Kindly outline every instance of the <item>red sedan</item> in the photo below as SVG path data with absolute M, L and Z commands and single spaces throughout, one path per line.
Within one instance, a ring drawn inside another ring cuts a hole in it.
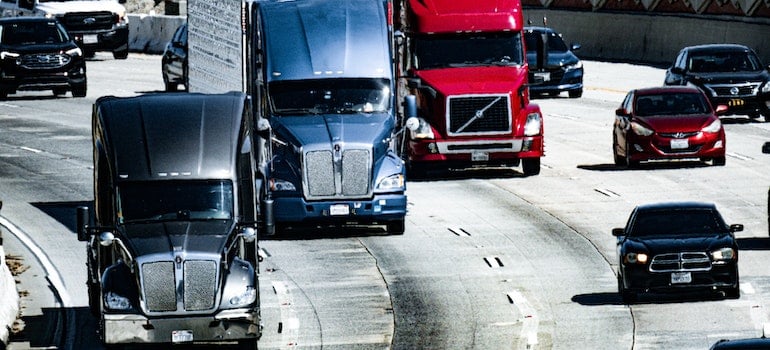
M 615 164 L 621 166 L 635 167 L 642 161 L 664 159 L 683 159 L 692 158 L 704 161 L 712 161 L 713 165 L 725 165 L 725 132 L 718 115 L 724 113 L 728 107 L 720 104 L 715 111 L 702 91 L 694 87 L 681 87 L 658 87 L 632 90 L 626 96 L 620 107 L 616 111 L 613 134 L 613 151 Z

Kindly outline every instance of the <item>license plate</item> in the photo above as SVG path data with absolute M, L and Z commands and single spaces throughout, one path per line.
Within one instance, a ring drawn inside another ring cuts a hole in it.
M 349 206 L 348 204 L 335 204 L 330 206 L 330 215 L 334 216 L 345 215 L 349 215 L 350 211 Z
M 730 99 L 728 102 L 728 106 L 731 107 L 735 107 L 742 106 L 746 103 L 745 102 L 743 99 L 739 99 L 735 98 L 737 99 Z
M 489 154 L 486 152 L 473 152 L 471 156 L 473 162 L 474 161 L 488 161 L 489 159 Z
M 174 330 L 176 331 L 172 331 L 172 343 L 192 342 L 193 340 L 193 332 L 190 330 Z
M 94 34 L 90 34 L 92 35 L 84 35 L 83 38 L 83 43 L 86 44 L 93 44 L 98 43 L 98 36 Z
M 674 284 L 682 284 L 691 283 L 692 281 L 692 277 L 690 272 L 672 272 L 671 277 L 671 283 Z
M 689 147 L 689 143 L 687 139 L 673 139 L 670 141 L 670 145 L 671 149 L 685 149 Z
M 550 81 L 551 75 L 550 77 L 550 72 L 536 72 L 534 73 L 535 77 L 539 77 L 543 79 L 544 83 L 546 81 Z

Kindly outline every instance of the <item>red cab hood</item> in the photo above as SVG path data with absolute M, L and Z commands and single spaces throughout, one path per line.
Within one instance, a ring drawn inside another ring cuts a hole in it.
M 416 75 L 423 80 L 423 84 L 429 85 L 444 96 L 468 94 L 498 94 L 503 93 L 507 94 L 516 93 L 519 86 L 527 84 L 527 70 L 522 68 L 502 67 L 474 67 L 472 68 L 460 68 L 434 69 L 414 72 Z
M 688 132 L 698 131 L 718 118 L 712 115 L 679 115 L 677 116 L 663 116 L 635 117 L 639 120 L 648 125 L 654 130 L 659 133 Z

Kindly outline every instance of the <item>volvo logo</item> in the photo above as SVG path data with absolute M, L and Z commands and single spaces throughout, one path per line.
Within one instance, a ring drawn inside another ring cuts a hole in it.
M 733 95 L 738 95 L 739 93 L 739 88 L 737 87 L 733 87 L 730 89 L 730 93 Z
M 91 25 L 96 23 L 96 19 L 92 17 L 88 17 L 83 19 L 83 23 L 87 25 Z

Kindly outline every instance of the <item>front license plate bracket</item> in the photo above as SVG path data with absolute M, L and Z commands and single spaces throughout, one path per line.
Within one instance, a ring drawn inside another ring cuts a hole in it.
M 193 342 L 193 334 L 192 330 L 174 330 L 171 335 L 172 341 L 172 343 L 186 343 Z

